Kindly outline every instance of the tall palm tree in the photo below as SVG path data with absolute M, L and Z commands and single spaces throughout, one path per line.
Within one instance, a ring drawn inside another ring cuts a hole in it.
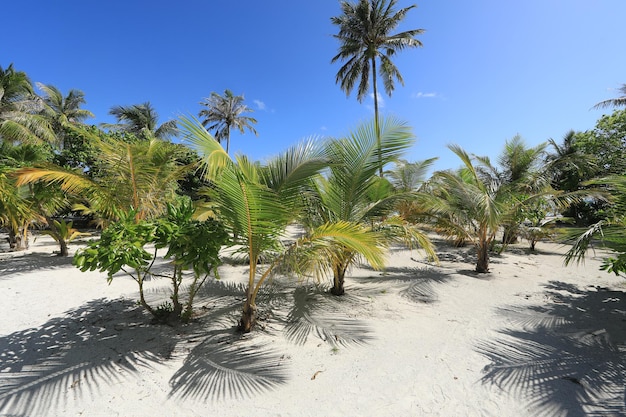
M 348 137 L 329 141 L 326 147 L 327 159 L 332 162 L 327 175 L 318 177 L 312 207 L 313 218 L 307 225 L 314 235 L 317 229 L 327 224 L 340 223 L 350 224 L 362 229 L 363 237 L 372 239 L 383 250 L 395 242 L 424 248 L 431 258 L 435 256 L 431 243 L 420 230 L 394 215 L 398 202 L 408 200 L 413 195 L 413 190 L 401 190 L 390 192 L 392 187 L 386 185 L 387 180 L 376 175 L 381 162 L 385 164 L 395 162 L 413 143 L 413 137 L 409 128 L 404 124 L 394 119 L 387 119 L 380 123 L 365 123 Z M 331 293 L 335 295 L 344 295 L 344 284 L 346 271 L 360 259 L 360 252 L 338 244 L 338 255 L 328 260 L 323 267 L 333 276 Z
M 361 103 L 370 89 L 370 76 L 372 80 L 375 115 L 375 122 L 379 121 L 377 74 L 382 78 L 385 91 L 390 97 L 394 89 L 394 79 L 404 84 L 401 74 L 392 61 L 393 55 L 407 48 L 421 47 L 422 43 L 414 37 L 422 33 L 424 29 L 415 29 L 393 34 L 391 33 L 416 4 L 396 11 L 394 8 L 398 0 L 359 0 L 355 3 L 345 1 L 341 2 L 342 15 L 331 18 L 331 22 L 339 27 L 339 33 L 333 36 L 340 41 L 339 52 L 331 59 L 333 63 L 340 60 L 345 62 L 336 75 L 336 81 L 349 96 L 358 80 L 357 98 Z M 379 171 L 381 178 L 383 173 L 382 162 Z M 379 61 L 381 66 L 376 69 Z
M 215 92 L 211 93 L 210 97 L 204 99 L 200 104 L 206 107 L 199 112 L 199 116 L 202 120 L 202 125 L 214 133 L 215 138 L 220 142 L 226 140 L 226 152 L 229 153 L 230 133 L 232 128 L 236 128 L 239 132 L 243 134 L 245 128 L 257 135 L 256 131 L 252 125 L 256 124 L 257 120 L 251 117 L 241 115 L 254 111 L 243 103 L 244 95 L 235 96 L 231 90 L 225 89 L 223 97 Z
M 60 145 L 64 148 L 65 129 L 71 129 L 74 124 L 82 124 L 87 118 L 94 117 L 93 113 L 88 110 L 79 108 L 86 103 L 83 92 L 72 88 L 65 97 L 59 89 L 52 85 L 47 85 L 40 83 L 36 83 L 38 89 L 43 92 L 42 98 L 44 103 L 43 114 L 49 118 L 53 129 L 59 138 Z
M 36 143 L 45 142 L 54 143 L 55 136 L 46 118 L 40 114 L 41 104 L 34 94 L 32 84 L 26 73 L 14 69 L 11 63 L 6 69 L 0 68 L 0 139 L 4 140 Z
M 621 107 L 626 106 L 626 84 L 622 84 L 618 91 L 623 95 L 617 98 L 604 100 L 596 104 L 592 109 L 599 109 L 611 107 Z
M 156 111 L 148 101 L 144 103 L 127 106 L 115 106 L 110 109 L 109 114 L 115 116 L 118 122 L 117 124 L 102 124 L 102 127 L 117 131 L 135 134 L 137 137 L 149 140 L 152 138 L 167 140 L 178 133 L 177 124 L 175 120 L 170 120 L 160 125 L 158 123 L 158 115 Z

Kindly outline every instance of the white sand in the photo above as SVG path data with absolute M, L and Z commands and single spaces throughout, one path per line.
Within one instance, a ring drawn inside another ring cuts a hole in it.
M 232 331 L 241 307 L 246 266 L 224 266 L 221 270 L 222 280 L 208 285 L 195 304 L 201 315 L 195 323 L 175 328 L 150 324 L 150 319 L 135 303 L 138 288 L 132 279 L 120 275 L 108 286 L 103 273 L 80 273 L 68 260 L 50 256 L 54 248 L 46 237 L 40 237 L 26 254 L 0 254 L 0 293 L 3 307 L 0 323 L 0 416 L 386 416 L 626 416 L 624 389 L 626 378 L 626 301 L 624 279 L 599 271 L 600 259 L 591 258 L 582 266 L 562 267 L 564 247 L 539 242 L 537 254 L 528 254 L 523 243 L 492 259 L 490 275 L 475 275 L 469 251 L 440 245 L 441 265 L 428 265 L 420 252 L 393 251 L 386 274 L 359 267 L 350 273 L 344 298 L 332 297 L 310 285 L 301 285 L 285 279 L 275 279 L 260 297 L 261 320 L 255 333 L 241 336 Z M 151 283 L 148 295 L 152 301 L 166 298 L 166 280 Z

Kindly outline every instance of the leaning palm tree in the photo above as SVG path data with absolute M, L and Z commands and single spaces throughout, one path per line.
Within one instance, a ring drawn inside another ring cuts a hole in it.
M 380 163 L 387 164 L 395 162 L 413 143 L 413 137 L 407 125 L 391 118 L 381 122 L 365 123 L 347 137 L 329 141 L 326 147 L 327 157 L 331 162 L 328 175 L 318 177 L 316 188 L 311 201 L 309 213 L 311 217 L 306 224 L 313 235 L 318 228 L 330 223 L 343 222 L 362 228 L 364 236 L 378 243 L 383 250 L 395 242 L 423 248 L 432 259 L 436 256 L 428 238 L 416 227 L 394 215 L 399 202 L 413 199 L 413 190 L 398 191 L 393 192 L 386 179 L 376 176 Z M 347 270 L 361 259 L 359 252 L 339 245 L 338 255 L 327 261 L 326 269 L 332 276 L 331 294 L 340 295 L 345 293 L 344 284 Z
M 48 120 L 40 113 L 42 107 L 40 102 L 34 94 L 31 81 L 24 72 L 15 70 L 12 64 L 4 70 L 0 65 L 0 140 L 36 143 L 46 142 L 55 143 L 55 135 L 49 124 Z
M 243 103 L 244 95 L 235 96 L 231 90 L 225 89 L 223 97 L 215 92 L 211 93 L 210 97 L 204 99 L 200 104 L 206 107 L 199 112 L 199 116 L 202 120 L 202 125 L 206 127 L 208 131 L 213 131 L 216 139 L 220 142 L 226 140 L 226 152 L 229 153 L 230 134 L 232 128 L 236 128 L 239 132 L 243 134 L 245 128 L 257 135 L 256 131 L 252 125 L 256 124 L 257 120 L 251 117 L 241 115 L 254 111 Z
M 626 106 L 626 84 L 622 84 L 618 91 L 623 95 L 617 98 L 604 100 L 596 104 L 592 109 L 601 109 L 611 107 L 621 107 Z
M 177 124 L 175 120 L 170 120 L 160 125 L 158 123 L 158 115 L 156 111 L 149 102 L 127 106 L 113 106 L 108 113 L 117 118 L 117 124 L 102 124 L 102 127 L 117 131 L 133 134 L 140 138 L 149 140 L 155 138 L 165 140 L 170 138 L 178 133 Z
M 423 33 L 423 29 L 415 29 L 393 34 L 391 33 L 415 5 L 395 11 L 396 0 L 359 0 L 355 3 L 345 1 L 341 2 L 342 15 L 331 18 L 331 22 L 339 27 L 339 33 L 334 37 L 340 41 L 339 52 L 332 58 L 331 62 L 346 61 L 336 74 L 336 82 L 340 84 L 342 89 L 349 95 L 358 81 L 357 98 L 361 103 L 369 91 L 371 78 L 373 89 L 375 120 L 378 124 L 379 116 L 377 73 L 382 78 L 385 91 L 390 97 L 394 89 L 394 79 L 404 84 L 401 74 L 391 59 L 396 53 L 406 48 L 423 46 L 414 36 Z M 382 161 L 379 161 L 379 171 L 381 178 L 383 173 Z M 376 63 L 380 63 L 379 69 Z

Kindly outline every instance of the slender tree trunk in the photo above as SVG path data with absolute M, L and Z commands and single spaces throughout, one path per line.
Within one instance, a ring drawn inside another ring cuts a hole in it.
M 156 311 L 147 303 L 145 299 L 143 286 L 144 280 L 144 278 L 138 270 L 137 273 L 137 281 L 139 286 L 140 300 L 140 304 L 149 312 L 155 317 L 156 317 Z
M 372 57 L 372 69 L 373 91 L 374 99 L 375 121 L 375 130 L 378 150 L 379 174 L 381 178 L 383 177 L 382 154 L 381 136 L 379 120 L 378 96 L 377 91 L 376 61 L 376 59 Z
M 476 272 L 481 273 L 485 273 L 489 272 L 489 243 L 485 240 L 481 240 L 477 247 L 477 257 Z
M 339 265 L 335 268 L 334 275 L 334 284 L 330 291 L 332 295 L 339 296 L 344 295 L 345 291 L 344 286 L 344 281 L 345 277 L 346 269 L 343 265 Z
M 182 279 L 182 271 L 179 267 L 175 267 L 172 279 L 173 283 L 173 291 L 172 298 L 173 308 L 172 315 L 178 319 L 181 315 L 183 308 L 182 304 L 180 303 L 179 296 L 179 292 L 180 286 Z
M 254 327 L 256 323 L 257 315 L 257 308 L 254 302 L 253 297 L 254 292 L 252 287 L 249 287 L 247 293 L 246 301 L 243 307 L 242 316 L 239 322 L 239 326 L 238 327 L 239 331 L 246 333 L 250 332 Z
M 518 231 L 517 227 L 513 226 L 505 226 L 502 239 L 502 243 L 506 245 L 516 243 L 518 239 Z

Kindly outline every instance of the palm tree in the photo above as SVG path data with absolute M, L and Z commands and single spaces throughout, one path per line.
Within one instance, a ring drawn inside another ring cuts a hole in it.
M 88 110 L 79 108 L 86 103 L 83 92 L 72 88 L 65 97 L 55 86 L 36 83 L 37 86 L 43 93 L 42 97 L 44 105 L 43 114 L 50 119 L 53 131 L 59 136 L 61 147 L 65 146 L 65 129 L 71 129 L 74 124 L 82 124 L 86 118 L 94 117 L 93 113 Z
M 527 147 L 521 136 L 517 135 L 506 141 L 504 148 L 498 158 L 498 164 L 501 169 L 494 171 L 494 175 L 498 177 L 500 186 L 507 196 L 502 202 L 511 209 L 518 208 L 517 212 L 512 212 L 504 224 L 504 231 L 502 239 L 503 244 L 515 243 L 518 237 L 520 224 L 525 220 L 524 206 L 518 204 L 520 199 L 541 192 L 550 187 L 550 180 L 548 172 L 542 164 L 544 160 L 546 144 L 542 143 L 534 147 Z
M 413 144 L 413 137 L 409 128 L 404 124 L 394 119 L 387 119 L 380 123 L 363 124 L 348 137 L 329 141 L 326 147 L 327 158 L 331 162 L 328 175 L 318 177 L 311 210 L 312 218 L 306 223 L 312 234 L 316 233 L 317 228 L 334 223 L 345 223 L 361 229 L 364 241 L 369 238 L 383 250 L 393 243 L 402 243 L 423 248 L 431 258 L 436 257 L 429 239 L 418 229 L 393 215 L 399 202 L 408 200 L 413 197 L 413 190 L 393 192 L 386 179 L 378 177 L 376 173 L 381 163 L 386 164 L 394 162 Z M 360 252 L 338 244 L 337 256 L 327 260 L 324 268 L 333 275 L 331 293 L 335 295 L 344 295 L 344 284 L 346 271 L 360 259 Z
M 463 164 L 462 168 L 454 172 L 450 171 L 441 171 L 435 173 L 432 179 L 435 195 L 426 196 L 426 205 L 430 213 L 435 216 L 438 230 L 446 235 L 473 243 L 477 251 L 476 271 L 480 273 L 489 272 L 489 250 L 505 215 L 505 207 L 499 194 L 501 190 L 498 179 L 492 175 L 486 175 L 481 168 L 493 169 L 487 160 L 478 161 L 478 165 L 474 165 L 474 159 L 456 144 L 448 146 L 461 160 Z
M 303 216 L 308 207 L 303 202 L 303 195 L 311 190 L 311 179 L 328 165 L 328 161 L 314 142 L 307 142 L 292 147 L 264 166 L 241 155 L 233 159 L 198 121 L 183 119 L 187 139 L 203 157 L 203 171 L 207 179 L 212 180 L 214 185 L 212 196 L 215 203 L 214 212 L 232 234 L 232 245 L 238 245 L 249 261 L 249 273 L 245 299 L 239 326 L 241 331 L 248 332 L 255 326 L 257 314 L 256 299 L 260 289 L 272 273 L 288 270 L 300 275 L 315 275 L 324 269 L 332 261 L 341 257 L 344 250 L 360 254 L 377 269 L 383 265 L 382 249 L 376 240 L 378 235 L 371 233 L 360 225 L 341 221 L 327 222 L 284 248 L 280 239 L 289 223 Z M 261 266 L 260 261 L 264 255 L 269 261 Z
M 394 79 L 404 84 L 401 74 L 391 59 L 396 53 L 406 48 L 423 46 L 421 42 L 413 37 L 422 33 L 424 29 L 414 29 L 395 34 L 391 33 L 415 5 L 395 11 L 396 0 L 358 0 L 357 4 L 347 1 L 341 1 L 342 16 L 331 17 L 331 22 L 339 27 L 339 33 L 333 36 L 340 41 L 339 52 L 332 58 L 331 63 L 341 60 L 346 62 L 339 70 L 336 76 L 336 81 L 349 96 L 358 80 L 357 98 L 361 103 L 370 89 L 370 75 L 372 82 L 376 124 L 379 120 L 377 73 L 382 78 L 385 91 L 390 97 L 394 89 Z M 383 173 L 382 161 L 379 161 L 379 171 L 381 178 Z M 377 62 L 381 63 L 377 72 Z
M 611 217 L 602 220 L 592 225 L 584 232 L 577 236 L 568 236 L 572 246 L 565 256 L 565 264 L 568 265 L 574 261 L 578 263 L 583 262 L 586 254 L 590 247 L 593 247 L 594 240 L 599 239 L 602 244 L 613 251 L 612 255 L 604 261 L 601 269 L 620 275 L 626 274 L 626 176 L 613 175 L 608 177 L 597 179 L 588 183 L 588 185 L 595 185 L 609 188 L 611 193 L 613 211 Z
M 4 140 L 36 143 L 47 142 L 52 143 L 56 140 L 54 134 L 46 118 L 40 114 L 41 104 L 34 94 L 31 81 L 24 72 L 15 70 L 12 63 L 6 69 L 0 68 L 0 139 Z
M 118 122 L 117 124 L 102 124 L 102 127 L 117 131 L 134 134 L 139 138 L 148 140 L 155 138 L 165 140 L 170 138 L 178 133 L 177 124 L 175 120 L 170 120 L 158 126 L 158 115 L 156 111 L 148 101 L 144 103 L 127 106 L 115 106 L 110 109 L 109 114 L 115 116 Z
M 626 106 L 626 84 L 622 84 L 618 91 L 623 95 L 617 98 L 604 100 L 596 104 L 592 109 L 599 109 L 611 107 L 621 107 Z
M 67 169 L 52 165 L 19 169 L 18 185 L 41 181 L 52 184 L 59 184 L 66 193 L 79 197 L 86 202 L 89 206 L 79 205 L 82 210 L 100 216 L 105 220 L 114 220 L 120 211 L 133 210 L 136 220 L 153 218 L 165 213 L 168 203 L 175 198 L 179 180 L 193 168 L 187 165 L 178 165 L 176 158 L 180 153 L 176 145 L 156 139 L 131 143 L 111 138 L 101 139 L 92 134 L 91 139 L 99 151 L 100 174 L 92 179 L 82 171 Z
M 432 158 L 420 161 L 410 162 L 404 160 L 398 160 L 394 168 L 387 173 L 395 193 L 408 193 L 424 191 L 424 187 L 427 186 L 427 175 L 437 158 Z M 401 218 L 411 223 L 418 223 L 424 221 L 428 214 L 424 212 L 423 207 L 418 199 L 411 198 L 399 202 L 397 206 L 398 213 Z
M 200 104 L 207 107 L 199 112 L 199 116 L 202 120 L 202 124 L 207 130 L 215 132 L 214 136 L 220 142 L 226 140 L 226 152 L 229 152 L 230 133 L 232 128 L 236 128 L 239 132 L 243 134 L 245 128 L 257 135 L 256 131 L 252 125 L 257 123 L 256 119 L 246 116 L 242 116 L 243 113 L 254 112 L 243 103 L 244 95 L 235 96 L 231 90 L 225 89 L 223 97 L 215 92 L 211 93 L 210 97 L 204 99 Z

